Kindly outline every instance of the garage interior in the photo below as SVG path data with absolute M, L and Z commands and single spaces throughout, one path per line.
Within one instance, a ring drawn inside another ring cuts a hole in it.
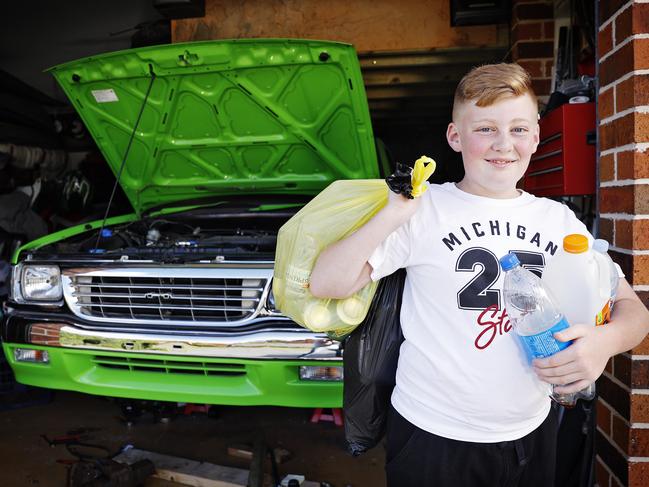
M 424 153 L 439 161 L 431 182 L 459 181 L 463 174 L 460 157 L 448 147 L 444 134 L 450 118 L 453 94 L 458 81 L 471 67 L 487 63 L 523 59 L 540 60 L 543 72 L 533 73 L 543 112 L 565 79 L 576 81 L 584 72 L 580 67 L 596 63 L 588 39 L 594 37 L 595 25 L 588 23 L 590 3 L 561 0 L 540 3 L 551 11 L 549 37 L 555 48 L 527 56 L 513 48 L 520 33 L 512 16 L 514 2 L 502 1 L 481 4 L 472 11 L 471 2 L 423 0 L 394 1 L 378 0 L 311 2 L 296 0 L 220 0 L 190 1 L 124 0 L 92 2 L 70 0 L 63 6 L 56 2 L 9 2 L 0 7 L 6 24 L 0 32 L 0 200 L 6 206 L 15 190 L 34 196 L 27 212 L 39 220 L 21 229 L 13 214 L 6 219 L 14 224 L 0 225 L 0 302 L 7 298 L 8 263 L 17 247 L 39 236 L 104 217 L 116 180 L 82 122 L 51 75 L 43 70 L 61 63 L 99 53 L 165 43 L 253 37 L 326 39 L 354 44 L 358 54 L 375 137 L 382 141 L 392 162 L 411 163 Z M 264 459 L 260 485 L 274 485 L 273 470 L 282 478 L 295 473 L 322 486 L 384 486 L 384 453 L 381 445 L 355 459 L 345 451 L 344 429 L 328 419 L 312 423 L 313 410 L 300 408 L 211 406 L 149 403 L 35 388 L 15 383 L 7 362 L 0 359 L 0 455 L 9 467 L 0 472 L 1 485 L 53 487 L 68 484 L 73 463 L 80 458 L 110 458 L 128 446 L 171 456 L 251 471 L 254 451 L 261 437 L 270 448 L 286 453 L 275 465 Z M 551 195 L 569 204 L 593 231 L 597 230 L 594 145 L 591 139 L 593 191 Z M 131 211 L 128 200 L 118 186 L 108 215 L 120 215 Z M 77 183 L 87 184 L 87 191 L 66 198 L 65 187 Z M 158 478 L 147 480 L 145 485 L 191 485 Z M 564 73 L 557 76 L 557 52 L 571 57 L 572 63 L 563 59 Z M 592 83 L 579 85 L 591 104 L 595 98 Z M 560 36 L 564 43 L 562 50 L 557 47 Z

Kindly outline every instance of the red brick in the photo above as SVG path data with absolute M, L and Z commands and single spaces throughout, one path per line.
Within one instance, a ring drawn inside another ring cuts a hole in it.
M 631 141 L 638 142 L 644 142 L 649 141 L 649 113 L 633 113 L 634 125 L 634 134 Z M 619 139 L 624 141 L 624 138 Z M 646 46 L 649 48 L 649 45 Z
M 595 470 L 596 476 L 596 480 L 598 487 L 609 487 L 610 483 L 610 475 L 607 470 L 604 466 L 604 464 L 600 458 L 596 458 Z
M 631 240 L 628 247 L 626 246 L 623 248 L 638 250 L 649 250 L 649 220 L 633 220 L 629 221 Z
M 546 59 L 544 63 L 545 68 L 544 69 L 544 76 L 546 77 L 550 77 L 550 79 L 553 75 L 552 71 L 554 64 L 554 60 L 552 59 Z
M 633 248 L 633 239 L 632 222 L 629 220 L 615 220 L 615 246 L 620 248 L 631 249 Z
M 649 151 L 642 152 L 638 151 L 626 151 L 617 153 L 617 161 L 618 179 L 638 179 L 649 178 Z
M 601 150 L 605 150 L 626 145 L 636 142 L 642 142 L 649 141 L 649 113 L 637 113 L 633 112 L 600 126 L 600 146 Z
M 636 291 L 636 293 L 643 304 L 649 309 L 649 291 Z M 645 353 L 640 352 L 636 351 L 644 346 L 642 343 L 631 351 L 632 354 L 641 355 L 645 355 L 649 354 L 649 347 L 645 348 Z M 649 345 L 649 343 L 646 344 Z
M 611 50 L 613 46 L 612 31 L 612 22 L 598 32 L 599 56 L 602 57 Z
M 634 428 L 630 430 L 629 439 L 628 453 L 632 456 L 639 457 L 649 457 L 649 429 L 642 429 Z
M 603 61 L 600 61 L 600 86 L 604 87 L 610 83 L 618 79 L 629 72 L 634 70 L 634 61 L 633 42 L 630 42 L 613 53 Z
M 605 371 L 612 375 L 613 375 L 613 363 L 612 359 L 609 359 L 605 367 Z
M 632 355 L 649 355 L 649 335 L 644 338 L 642 342 L 631 350 Z M 644 304 L 649 307 L 649 292 L 639 292 L 637 293 Z
M 611 421 L 612 417 L 611 415 L 611 411 L 608 406 L 607 406 L 600 401 L 598 401 L 596 405 L 596 411 L 597 425 L 606 435 L 610 436 L 612 431 L 611 426 Z
M 543 61 L 539 60 L 519 60 L 518 63 L 520 65 L 530 74 L 532 78 L 540 78 L 544 76 Z
M 597 454 L 613 474 L 616 477 L 624 484 L 628 481 L 628 466 L 626 458 L 618 449 L 614 447 L 612 443 L 597 430 L 595 437 L 595 450 Z
M 629 355 L 625 354 L 619 354 L 613 357 L 613 362 L 614 376 L 623 384 L 630 387 L 631 381 L 631 371 L 632 361 Z
M 622 451 L 627 451 L 629 443 L 629 433 L 630 433 L 628 424 L 618 415 L 613 415 L 612 420 L 612 437 L 614 441 Z
M 607 154 L 609 155 L 600 156 L 599 161 L 599 175 L 600 181 L 611 181 L 615 179 L 615 163 L 613 154 Z
M 633 220 L 633 244 L 632 248 L 636 250 L 649 250 L 649 219 L 642 219 L 640 220 Z
M 635 185 L 635 214 L 640 215 L 649 215 L 649 185 L 645 184 Z
M 633 87 L 634 83 L 634 75 L 632 77 L 616 85 L 613 89 L 615 92 L 615 101 L 614 112 L 620 112 L 626 109 L 634 106 L 634 99 L 635 99 Z
M 597 389 L 601 398 L 609 404 L 614 411 L 625 419 L 629 419 L 630 413 L 630 399 L 628 391 L 604 374 L 597 381 Z
M 649 477 L 649 462 L 629 462 L 629 472 L 628 487 L 647 487 L 647 480 Z
M 605 91 L 601 92 L 598 98 L 598 108 L 600 120 L 611 116 L 615 113 L 614 98 L 614 88 L 610 88 Z
M 649 32 L 649 5 L 636 3 L 621 12 L 616 19 L 616 43 L 624 42 L 624 40 L 632 35 Z
M 614 220 L 605 218 L 600 218 L 599 225 L 599 232 L 598 237 L 606 240 L 609 242 L 613 242 Z
M 606 1 L 599 1 L 599 7 L 600 25 L 602 24 L 616 13 L 622 6 L 628 2 L 628 0 L 610 0 Z
M 547 39 L 554 39 L 554 30 L 555 28 L 554 21 L 545 21 L 543 25 L 545 26 L 543 27 L 544 33 L 544 38 Z
M 645 389 L 649 389 L 649 359 L 638 359 L 632 360 L 631 369 L 631 387 Z
M 633 34 L 638 34 L 645 33 L 649 32 L 649 5 L 645 3 L 634 3 L 633 8 L 633 25 L 632 30 Z
M 624 41 L 628 37 L 632 34 L 633 7 L 628 7 L 621 12 L 615 19 L 615 43 L 618 44 Z
M 534 92 L 537 96 L 541 96 L 546 95 L 550 93 L 551 85 L 551 79 L 532 79 L 532 85 Z
M 515 60 L 516 59 L 552 58 L 554 54 L 554 46 L 553 41 L 544 40 L 540 41 L 515 41 L 513 51 Z
M 616 147 L 615 134 L 615 127 L 612 122 L 608 122 L 600 125 L 598 131 L 599 133 L 600 149 L 603 150 L 611 149 Z
M 512 30 L 512 43 L 517 41 L 526 40 L 539 40 L 543 38 L 543 22 L 518 22 Z
M 649 423 L 649 395 L 633 394 L 631 396 L 630 417 L 630 421 L 634 423 Z
M 632 214 L 634 211 L 634 195 L 633 186 L 622 186 L 618 187 L 606 187 L 600 188 L 599 194 L 600 202 L 600 213 L 625 213 Z
M 634 70 L 645 69 L 649 68 L 649 39 L 635 39 L 629 44 L 633 44 L 634 51 L 635 55 L 634 60 Z
M 633 272 L 632 281 L 634 285 L 649 285 L 649 255 L 636 255 L 633 259 L 634 264 L 633 268 Z
M 631 277 L 633 273 L 633 255 L 627 254 L 610 249 L 609 254 L 615 263 L 619 265 L 622 270 L 624 275 L 627 276 L 627 280 L 631 281 Z
M 616 102 L 615 111 L 619 112 L 636 106 L 649 105 L 649 75 L 635 75 L 615 86 L 616 96 Z

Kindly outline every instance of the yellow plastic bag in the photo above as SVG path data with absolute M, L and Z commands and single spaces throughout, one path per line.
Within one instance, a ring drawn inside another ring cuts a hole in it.
M 378 282 L 371 282 L 352 296 L 344 299 L 322 299 L 314 297 L 309 290 L 310 275 L 319 253 L 330 244 L 346 237 L 370 220 L 387 202 L 389 188 L 384 180 L 340 180 L 332 183 L 305 206 L 280 228 L 278 235 L 273 282 L 273 291 L 277 308 L 285 315 L 312 331 L 327 332 L 340 337 L 350 333 L 365 317 L 377 287 Z M 420 196 L 426 190 L 424 183 L 434 170 L 436 164 L 429 158 L 423 157 L 418 159 L 412 172 L 412 196 Z

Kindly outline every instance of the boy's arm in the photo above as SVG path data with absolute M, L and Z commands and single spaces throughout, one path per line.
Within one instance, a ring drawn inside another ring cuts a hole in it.
M 332 244 L 322 251 L 318 257 L 311 274 L 309 288 L 312 295 L 319 298 L 345 298 L 353 294 L 370 282 L 371 267 L 368 260 L 373 252 L 383 241 L 387 236 L 407 221 L 415 212 L 419 205 L 419 198 L 409 199 L 389 191 L 388 204 L 363 226 L 346 238 Z
M 573 344 L 564 350 L 548 358 L 534 360 L 534 366 L 538 376 L 548 383 L 566 386 L 555 388 L 560 393 L 575 392 L 582 389 L 599 377 L 603 371 L 609 358 L 617 354 L 631 349 L 640 343 L 649 332 L 649 312 L 625 279 L 620 279 L 617 296 L 610 322 L 602 326 L 595 326 L 581 324 L 570 327 L 554 335 L 560 341 L 576 340 Z

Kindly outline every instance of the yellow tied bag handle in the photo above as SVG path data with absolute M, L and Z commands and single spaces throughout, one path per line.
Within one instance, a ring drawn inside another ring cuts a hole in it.
M 416 160 L 411 175 L 412 190 L 411 195 L 415 198 L 419 197 L 424 194 L 428 187 L 424 184 L 431 175 L 432 175 L 436 168 L 436 162 L 431 158 L 427 156 L 422 156 Z

